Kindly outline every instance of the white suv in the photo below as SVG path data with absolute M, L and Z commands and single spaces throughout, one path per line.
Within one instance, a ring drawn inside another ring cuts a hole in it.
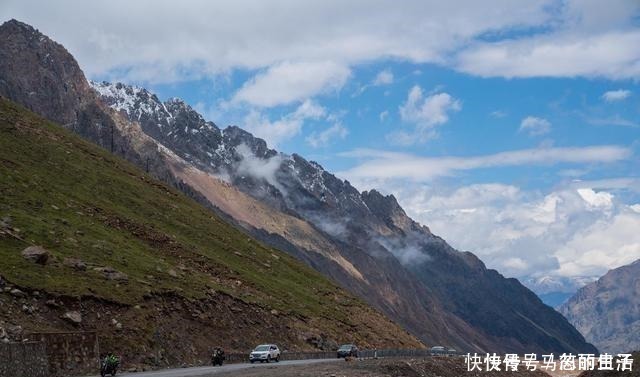
M 271 344 L 264 344 L 256 347 L 250 354 L 249 361 L 253 364 L 255 361 L 266 362 L 268 363 L 273 360 L 278 362 L 280 357 L 280 351 L 277 345 Z

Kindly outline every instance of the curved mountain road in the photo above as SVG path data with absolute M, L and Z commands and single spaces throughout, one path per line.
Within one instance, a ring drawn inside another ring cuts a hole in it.
M 118 373 L 118 376 L 141 377 L 197 377 L 214 375 L 222 373 L 242 370 L 254 368 L 262 368 L 277 365 L 287 366 L 316 364 L 316 363 L 339 362 L 339 359 L 311 359 L 307 360 L 299 360 L 281 361 L 277 363 L 264 364 L 260 363 L 252 364 L 248 363 L 230 364 L 224 365 L 221 367 L 199 367 L 185 368 L 169 369 L 145 372 L 127 373 L 128 372 Z M 94 377 L 98 376 L 90 376 Z

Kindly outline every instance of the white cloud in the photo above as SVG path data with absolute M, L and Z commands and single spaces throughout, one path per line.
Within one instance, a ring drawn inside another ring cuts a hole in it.
M 637 62 L 640 58 L 640 50 L 627 47 L 640 44 L 640 31 L 614 31 L 593 35 L 555 34 L 495 42 L 479 42 L 459 54 L 457 58 L 457 70 L 484 77 L 587 77 L 602 77 L 612 79 L 640 78 L 640 66 Z
M 380 86 L 381 85 L 387 85 L 392 84 L 394 80 L 394 76 L 392 72 L 388 69 L 379 72 L 376 76 L 372 83 L 372 85 Z
M 380 122 L 384 122 L 388 117 L 389 115 L 389 111 L 385 110 L 386 111 L 382 111 L 379 115 Z
M 635 127 L 640 127 L 640 123 L 635 122 L 621 117 L 621 116 L 617 114 L 607 118 L 596 118 L 590 117 L 586 118 L 587 122 L 594 125 L 609 126 Z
M 189 73 L 189 67 L 198 66 L 198 70 L 211 73 L 237 68 L 260 69 L 276 65 L 283 61 L 340 61 L 350 65 L 387 57 L 419 62 L 442 61 L 444 55 L 474 37 L 492 30 L 540 24 L 551 17 L 544 7 L 550 0 L 535 0 L 522 5 L 500 0 L 492 4 L 480 4 L 471 0 L 456 4 L 434 4 L 416 0 L 405 2 L 401 8 L 391 1 L 372 2 L 364 0 L 346 2 L 324 1 L 301 2 L 288 0 L 278 0 L 267 3 L 255 0 L 219 1 L 193 0 L 177 8 L 172 2 L 114 0 L 107 2 L 88 2 L 80 0 L 62 0 L 53 4 L 45 0 L 38 3 L 38 12 L 33 12 L 33 6 L 19 0 L 3 2 L 0 14 L 4 19 L 14 17 L 33 24 L 67 46 L 90 76 L 107 74 L 116 71 L 138 71 L 131 76 L 157 81 L 176 80 Z
M 394 76 L 390 69 L 386 69 L 379 72 L 376 76 L 369 84 L 363 85 L 358 85 L 357 89 L 354 92 L 350 97 L 357 97 L 363 94 L 367 90 L 372 87 L 378 86 L 391 85 L 394 81 Z M 387 96 L 389 92 L 387 91 L 383 95 Z
M 235 151 L 241 158 L 237 167 L 237 173 L 241 175 L 247 175 L 264 180 L 285 194 L 287 193 L 277 180 L 276 174 L 280 167 L 284 158 L 282 155 L 276 155 L 267 159 L 257 158 L 246 144 L 241 144 L 236 147 Z
M 93 78 L 124 78 L 130 81 L 168 82 L 213 75 L 235 69 L 262 70 L 287 62 L 320 62 L 333 61 L 348 67 L 376 60 L 391 59 L 422 63 L 427 62 L 457 67 L 463 71 L 486 76 L 528 77 L 535 76 L 573 76 L 638 77 L 638 49 L 627 48 L 638 45 L 638 31 L 632 28 L 638 12 L 638 2 L 633 0 L 608 1 L 604 8 L 599 1 L 564 1 L 560 7 L 554 0 L 535 0 L 523 2 L 500 0 L 483 1 L 465 0 L 453 2 L 405 1 L 401 8 L 393 1 L 370 2 L 365 0 L 304 2 L 281 0 L 267 2 L 253 0 L 219 1 L 193 0 L 178 7 L 172 2 L 158 2 L 153 0 L 93 2 L 73 0 L 27 2 L 19 0 L 5 0 L 0 10 L 1 19 L 17 18 L 32 24 L 62 43 L 77 57 L 86 73 Z M 477 42 L 478 38 L 490 35 L 497 42 Z M 540 34 L 508 33 L 543 29 Z
M 537 136 L 545 134 L 551 131 L 551 123 L 546 119 L 532 116 L 528 116 L 521 121 L 519 130 L 523 132 L 527 132 L 531 136 Z
M 607 192 L 597 192 L 590 188 L 581 188 L 576 190 L 579 195 L 591 208 L 598 209 L 604 209 L 611 208 L 613 204 L 613 195 Z
M 306 120 L 323 118 L 327 114 L 325 109 L 311 100 L 307 100 L 298 106 L 296 110 L 275 121 L 271 121 L 266 115 L 254 109 L 250 110 L 243 120 L 242 127 L 256 136 L 265 140 L 273 148 L 277 147 L 279 143 L 292 138 L 299 134 Z
M 423 127 L 431 127 L 446 123 L 449 119 L 449 113 L 461 110 L 461 103 L 457 100 L 447 93 L 438 93 L 431 95 L 425 97 L 421 88 L 416 85 L 409 91 L 407 100 L 399 109 L 400 116 L 404 121 L 416 123 Z
M 546 276 L 580 277 L 601 275 L 608 270 L 640 258 L 640 212 L 620 202 L 610 192 L 589 188 L 598 198 L 595 207 L 571 186 L 560 187 L 545 193 L 523 190 L 517 186 L 494 183 L 490 184 L 477 184 L 455 188 L 447 188 L 445 184 L 430 185 L 400 180 L 376 182 L 377 187 L 396 196 L 407 213 L 460 250 L 468 250 L 477 254 L 491 268 L 496 268 L 504 274 L 515 277 Z M 639 182 L 629 182 L 627 178 L 614 181 L 627 181 L 631 185 Z
M 443 92 L 433 94 L 425 96 L 421 87 L 416 84 L 409 92 L 406 102 L 399 107 L 399 113 L 402 120 L 406 122 L 414 124 L 415 128 L 412 132 L 399 131 L 390 135 L 392 139 L 401 144 L 409 144 L 417 142 L 424 142 L 435 135 L 434 127 L 448 122 L 450 113 L 459 111 L 462 107 L 461 102 L 447 93 Z
M 339 122 L 326 129 L 318 133 L 314 131 L 306 139 L 307 143 L 314 148 L 316 148 L 328 145 L 330 142 L 336 139 L 344 139 L 348 134 L 348 130 Z
M 419 181 L 423 181 L 442 176 L 449 176 L 457 172 L 469 170 L 500 167 L 536 165 L 550 165 L 562 163 L 607 163 L 627 159 L 632 155 L 632 151 L 624 147 L 609 145 L 603 146 L 538 148 L 509 151 L 489 155 L 466 157 L 423 157 L 409 154 L 367 149 L 358 149 L 340 154 L 344 157 L 360 158 L 364 161 L 352 168 L 341 173 L 346 178 L 351 180 L 360 179 L 396 179 L 401 178 Z
M 495 110 L 490 113 L 490 116 L 496 118 L 503 118 L 507 116 L 507 112 L 506 112 L 502 110 Z
M 330 61 L 322 62 L 285 62 L 272 66 L 265 72 L 257 75 L 245 83 L 234 95 L 233 102 L 245 102 L 255 106 L 269 107 L 286 104 L 307 99 L 320 93 L 340 90 L 350 75 L 349 67 Z
M 618 90 L 609 91 L 605 92 L 602 96 L 602 99 L 607 102 L 612 102 L 619 101 L 623 100 L 627 98 L 631 95 L 631 91 L 627 90 L 620 89 Z
M 610 269 L 631 263 L 640 258 L 640 233 L 636 230 L 640 229 L 640 214 L 632 212 L 625 212 L 621 211 L 613 216 L 602 216 L 588 226 L 575 232 L 567 243 L 558 248 L 555 254 L 560 264 L 558 275 L 573 276 L 580 274 L 600 275 Z

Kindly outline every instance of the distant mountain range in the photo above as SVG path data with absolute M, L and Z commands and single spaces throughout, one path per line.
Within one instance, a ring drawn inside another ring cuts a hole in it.
M 640 350 L 640 259 L 634 263 L 611 270 L 598 280 L 582 288 L 569 300 L 558 309 L 590 342 L 597 346 L 602 352 L 617 353 L 636 351 Z
M 122 84 L 88 83 L 74 59 L 64 48 L 29 26 L 16 21 L 9 21 L 0 28 L 0 94 L 20 103 L 137 165 L 156 177 L 180 189 L 204 205 L 209 207 L 251 236 L 291 254 L 361 298 L 428 344 L 441 344 L 463 350 L 525 352 L 596 352 L 564 317 L 541 302 L 537 296 L 514 279 L 508 279 L 488 268 L 473 253 L 457 251 L 428 229 L 409 218 L 393 196 L 386 196 L 375 190 L 360 192 L 347 181 L 339 179 L 314 162 L 295 154 L 289 155 L 270 149 L 264 141 L 235 126 L 222 129 L 208 121 L 181 100 L 173 99 L 163 102 L 147 90 Z
M 523 284 L 539 296 L 544 303 L 552 307 L 556 308 L 563 304 L 576 293 L 579 289 L 592 282 L 598 279 L 598 277 L 568 277 L 546 276 L 536 277 L 525 278 L 521 280 Z

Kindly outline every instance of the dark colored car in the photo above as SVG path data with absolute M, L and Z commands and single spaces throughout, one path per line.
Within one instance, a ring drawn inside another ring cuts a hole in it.
M 356 357 L 358 357 L 358 349 L 355 345 L 351 344 L 345 344 L 340 347 L 337 351 L 337 358 Z

